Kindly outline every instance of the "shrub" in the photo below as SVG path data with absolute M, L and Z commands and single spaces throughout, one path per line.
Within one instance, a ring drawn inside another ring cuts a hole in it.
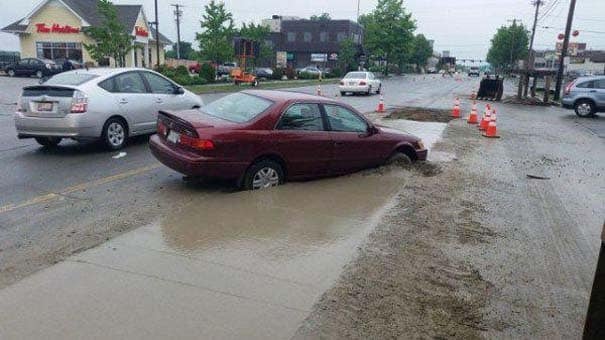
M 175 73 L 176 76 L 189 76 L 189 72 L 186 66 L 182 65 L 181 65 L 176 68 Z
M 284 72 L 288 79 L 294 79 L 296 75 L 296 71 L 291 67 L 287 67 Z
M 311 72 L 302 72 L 298 74 L 299 79 L 315 79 L 319 78 L 319 74 L 309 73 Z
M 282 68 L 273 68 L 273 72 L 272 79 L 279 80 L 281 80 L 284 74 L 284 69 Z
M 184 75 L 178 75 L 171 79 L 180 85 L 184 86 L 188 85 L 192 85 L 192 77 L 191 77 L 188 75 L 182 76 Z
M 205 63 L 201 65 L 199 75 L 200 78 L 205 80 L 206 82 L 211 83 L 215 81 L 216 77 L 216 72 L 215 68 L 211 65 L 207 63 Z
M 398 65 L 394 64 L 389 64 L 388 67 L 388 72 L 389 74 L 393 74 L 400 75 L 401 73 L 400 67 Z
M 190 78 L 191 85 L 204 85 L 208 83 L 207 79 L 204 78 L 200 76 L 195 76 Z

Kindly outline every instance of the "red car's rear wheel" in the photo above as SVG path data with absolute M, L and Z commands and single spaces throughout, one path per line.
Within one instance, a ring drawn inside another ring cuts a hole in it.
M 284 172 L 280 164 L 274 161 L 266 159 L 258 161 L 251 166 L 246 172 L 243 183 L 243 188 L 247 190 L 253 190 L 264 189 L 276 186 L 283 183 L 284 179 Z

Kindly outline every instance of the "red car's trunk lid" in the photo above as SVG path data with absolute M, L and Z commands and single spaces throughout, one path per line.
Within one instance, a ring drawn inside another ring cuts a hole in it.
M 173 120 L 177 121 L 187 126 L 189 126 L 195 129 L 204 128 L 218 128 L 223 127 L 230 126 L 234 125 L 234 123 L 221 119 L 206 114 L 199 110 L 195 110 L 177 111 L 160 111 L 160 113 L 168 117 Z

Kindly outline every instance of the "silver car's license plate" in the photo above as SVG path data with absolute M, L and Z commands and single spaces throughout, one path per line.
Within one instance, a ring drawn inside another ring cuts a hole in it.
M 357 82 L 349 82 L 348 84 L 349 86 L 353 86 L 357 85 Z
M 41 112 L 43 111 L 47 112 L 52 111 L 53 107 L 53 103 L 51 102 L 41 102 L 37 103 L 37 111 Z
M 175 144 L 177 144 L 180 140 L 180 134 L 171 130 L 168 134 L 167 136 L 167 140 Z

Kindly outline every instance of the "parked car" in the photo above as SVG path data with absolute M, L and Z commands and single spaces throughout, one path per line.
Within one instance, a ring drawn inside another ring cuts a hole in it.
M 230 75 L 232 71 L 238 67 L 238 64 L 235 62 L 226 62 L 221 65 L 218 66 L 217 73 L 219 75 Z
M 18 52 L 2 51 L 0 51 L 0 71 L 6 72 L 5 71 L 5 70 L 7 66 L 17 62 L 20 60 L 20 53 Z
M 200 107 L 203 103 L 200 97 L 186 90 L 179 85 L 157 73 L 146 69 L 128 68 L 96 68 L 94 69 L 69 71 L 55 75 L 39 85 L 25 87 L 18 102 L 18 108 L 15 114 L 15 122 L 18 138 L 35 138 L 39 144 L 49 147 L 57 146 L 63 138 L 71 138 L 78 141 L 93 140 L 102 140 L 109 149 L 115 150 L 123 147 L 129 136 L 154 133 L 158 110 L 181 110 Z
M 246 189 L 260 189 L 278 185 L 287 180 L 302 179 L 343 174 L 396 161 L 409 162 L 426 159 L 428 152 L 419 138 L 399 131 L 373 124 L 351 106 L 332 99 L 287 91 L 248 90 L 226 96 L 196 110 L 174 111 L 161 111 L 158 117 L 157 126 L 158 133 L 150 138 L 150 148 L 154 156 L 165 165 L 187 176 L 233 180 Z
M 270 68 L 255 68 L 253 72 L 253 73 L 257 78 L 262 79 L 271 79 L 273 76 L 273 70 Z
M 381 81 L 371 72 L 366 72 L 354 71 L 346 74 L 344 78 L 340 81 L 339 90 L 343 97 L 346 93 L 364 93 L 368 95 L 372 94 L 372 92 L 379 94 L 382 88 Z
M 589 117 L 595 115 L 596 113 L 605 111 L 605 76 L 593 76 L 591 77 L 582 77 L 578 78 L 566 85 L 564 91 L 564 95 L 562 99 L 562 106 L 569 109 L 573 108 L 578 116 L 583 117 Z
M 37 78 L 41 78 L 53 75 L 57 73 L 61 72 L 61 67 L 51 60 L 47 59 L 37 58 L 26 58 L 14 63 L 6 66 L 5 70 L 7 74 L 11 77 L 18 76 L 30 76 L 35 75 Z
M 65 69 L 66 59 L 64 58 L 59 58 L 54 60 L 55 64 L 59 66 L 61 69 L 61 71 L 67 71 L 75 69 L 80 69 L 84 68 L 84 64 L 76 60 L 71 59 L 67 59 L 71 67 L 71 69 Z
M 314 66 L 308 66 L 297 70 L 298 75 L 305 73 L 315 76 L 320 77 L 318 76 L 322 75 L 322 72 L 318 67 Z
M 480 75 L 480 68 L 475 66 L 471 66 L 468 72 L 468 76 L 474 76 L 479 77 Z

